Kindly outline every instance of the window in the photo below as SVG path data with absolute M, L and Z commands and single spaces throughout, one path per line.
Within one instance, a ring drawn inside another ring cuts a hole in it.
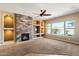
M 52 26 L 52 34 L 64 35 L 64 22 L 60 22 L 56 23 L 53 23 Z
M 73 20 L 71 21 L 66 21 L 65 24 L 65 35 L 70 36 L 74 35 L 75 23 L 75 21 Z
M 69 21 L 59 22 L 55 23 L 47 24 L 46 28 L 46 32 L 49 34 L 64 35 L 70 36 L 74 35 L 75 23 L 75 21 L 71 20 Z
M 47 24 L 46 28 L 47 30 L 46 29 L 47 34 L 51 34 L 51 24 Z

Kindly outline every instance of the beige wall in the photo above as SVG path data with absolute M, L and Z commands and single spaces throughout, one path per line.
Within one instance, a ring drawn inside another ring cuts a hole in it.
M 75 35 L 71 37 L 65 36 L 60 36 L 54 35 L 50 35 L 46 33 L 45 36 L 47 38 L 56 39 L 64 41 L 71 42 L 79 43 L 79 12 L 77 12 L 72 14 L 71 14 L 59 17 L 47 20 L 46 21 L 46 25 L 47 23 L 51 23 L 58 22 L 68 20 L 75 20 L 76 21 L 75 28 Z

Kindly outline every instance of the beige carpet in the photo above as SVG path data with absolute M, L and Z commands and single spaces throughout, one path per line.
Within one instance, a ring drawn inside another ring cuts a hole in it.
M 35 39 L 27 41 L 14 43 L 0 45 L 0 55 L 5 56 L 22 56 L 27 55 L 25 56 L 29 55 L 33 55 L 31 56 L 36 55 L 72 55 L 77 56 L 78 55 L 79 57 L 79 46 L 78 45 L 70 44 L 68 43 L 55 40 L 43 38 L 38 38 L 40 39 Z

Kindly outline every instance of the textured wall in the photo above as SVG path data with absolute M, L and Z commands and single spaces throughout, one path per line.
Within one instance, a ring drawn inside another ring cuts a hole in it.
M 19 14 L 15 14 L 16 22 L 16 39 L 17 41 L 21 41 L 21 34 L 24 33 L 29 33 L 31 35 L 29 35 L 31 40 L 32 36 L 32 18 L 31 17 Z

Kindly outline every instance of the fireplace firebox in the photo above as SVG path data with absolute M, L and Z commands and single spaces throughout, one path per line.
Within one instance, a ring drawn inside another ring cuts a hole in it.
M 24 41 L 29 40 L 29 33 L 22 33 L 21 36 L 21 41 Z

